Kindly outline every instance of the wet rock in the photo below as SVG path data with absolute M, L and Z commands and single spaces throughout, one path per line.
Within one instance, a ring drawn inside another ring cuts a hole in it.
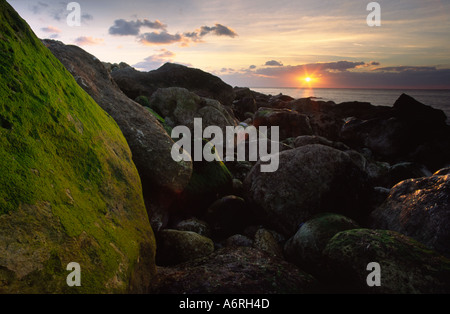
M 247 198 L 255 207 L 255 216 L 260 217 L 273 229 L 290 237 L 298 230 L 299 225 L 320 212 L 334 212 L 343 214 L 352 218 L 362 219 L 366 217 L 365 207 L 367 188 L 366 184 L 367 176 L 351 158 L 344 152 L 322 145 L 308 145 L 296 149 L 285 151 L 279 154 L 280 165 L 278 171 L 264 173 L 260 171 L 260 162 L 254 167 L 244 182 Z
M 379 208 L 372 213 L 373 223 L 374 228 L 386 229 L 396 231 L 411 237 L 433 249 L 446 255 L 450 255 L 450 230 L 448 227 L 450 223 L 450 175 L 436 175 L 431 177 L 407 180 L 398 184 L 392 189 L 388 198 Z
M 151 293 L 174 294 L 246 294 L 250 292 L 256 294 L 277 294 L 312 293 L 318 290 L 318 283 L 313 277 L 301 271 L 297 267 L 282 260 L 255 249 L 246 247 L 226 248 L 217 251 L 207 257 L 186 263 L 173 268 L 158 268 L 158 277 L 152 286 Z
M 402 294 L 407 293 L 411 294 L 424 293 L 428 294 L 439 293 L 450 293 L 450 260 L 434 252 L 412 239 L 392 231 L 361 229 L 339 232 L 328 243 L 323 253 L 328 260 L 328 268 L 324 272 L 335 286 L 338 293 L 379 293 Z M 368 287 L 367 278 L 370 273 L 367 269 L 368 265 L 374 262 L 379 263 L 381 270 L 381 287 Z
M 194 232 L 167 229 L 160 231 L 157 235 L 157 241 L 156 264 L 162 266 L 166 266 L 175 265 L 209 255 L 214 251 L 214 243 L 209 239 Z

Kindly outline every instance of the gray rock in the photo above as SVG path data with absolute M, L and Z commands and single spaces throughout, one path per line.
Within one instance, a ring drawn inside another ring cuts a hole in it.
M 285 151 L 279 154 L 280 163 L 279 168 L 276 172 L 268 173 L 261 173 L 259 163 L 255 166 L 247 177 L 244 183 L 247 199 L 256 206 L 256 216 L 262 219 L 273 229 L 290 237 L 298 230 L 299 225 L 320 212 L 334 212 L 343 214 L 352 218 L 363 219 L 368 215 L 365 211 L 366 189 L 366 175 L 345 152 L 321 145 L 308 145 L 296 149 Z

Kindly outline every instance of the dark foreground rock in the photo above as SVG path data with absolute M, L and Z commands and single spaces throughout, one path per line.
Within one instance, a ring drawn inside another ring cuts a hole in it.
M 209 256 L 186 263 L 174 268 L 158 268 L 158 276 L 151 289 L 152 293 L 173 294 L 282 294 L 313 293 L 317 291 L 317 281 L 311 276 L 303 272 L 293 265 L 258 250 L 246 247 L 221 249 Z
M 225 83 L 219 78 L 203 71 L 177 64 L 167 63 L 158 69 L 150 72 L 140 72 L 132 68 L 118 69 L 112 72 L 112 76 L 122 91 L 131 99 L 135 99 L 139 96 L 146 96 L 149 98 L 158 88 L 178 87 L 185 88 L 194 93 L 202 97 L 209 98 L 217 100 L 226 106 L 231 106 L 235 96 L 234 92 L 232 87 Z
M 402 294 L 407 293 L 411 294 L 424 293 L 450 293 L 450 260 L 428 249 L 418 242 L 396 232 L 379 230 L 358 229 L 339 233 L 330 240 L 323 252 L 327 259 L 328 270 L 324 271 L 339 293 L 389 293 Z M 366 280 L 372 269 L 368 271 L 366 266 L 374 262 L 379 263 L 381 270 L 381 287 L 369 287 Z
M 367 176 L 353 160 L 344 152 L 322 145 L 308 145 L 279 153 L 280 166 L 276 172 L 266 173 L 260 172 L 260 162 L 255 166 L 245 180 L 246 198 L 256 206 L 255 215 L 259 217 L 275 230 L 290 237 L 297 231 L 301 223 L 305 222 L 316 214 L 323 212 L 332 212 L 341 213 L 350 217 L 361 218 L 367 215 L 364 209 Z
M 407 180 L 398 184 L 392 189 L 388 198 L 379 208 L 372 213 L 373 223 L 373 228 L 386 229 L 396 231 L 411 237 L 433 249 L 443 254 L 450 255 L 450 175 L 446 174 L 424 178 Z
M 2 0 L 0 4 L 0 186 L 0 293 L 44 294 L 67 293 L 112 293 L 145 292 L 155 272 L 154 256 L 155 252 L 155 242 L 144 205 L 139 176 L 131 158 L 131 153 L 125 139 L 117 125 L 77 84 L 63 66 L 36 37 L 29 27 L 6 1 Z M 69 287 L 66 282 L 69 273 L 66 269 L 70 262 L 78 262 L 81 267 L 81 287 Z

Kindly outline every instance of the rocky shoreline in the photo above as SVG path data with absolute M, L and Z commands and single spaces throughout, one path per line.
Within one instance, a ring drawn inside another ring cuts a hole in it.
M 73 292 L 62 284 L 67 255 L 85 262 L 91 272 L 83 276 L 88 279 L 83 292 L 93 292 L 250 294 L 335 293 L 450 293 L 450 127 L 443 112 L 427 106 L 404 94 L 389 108 L 359 102 L 337 103 L 257 93 L 248 88 L 231 87 L 215 76 L 197 69 L 169 63 L 154 71 L 142 73 L 124 64 L 117 65 L 105 64 L 82 49 L 51 40 L 38 41 L 24 22 L 2 3 L 2 16 L 20 32 L 0 34 L 4 38 L 22 42 L 29 50 L 17 64 L 1 64 L 9 73 L 26 73 L 32 78 L 30 63 L 42 64 L 40 83 L 27 90 L 8 85 L 8 98 L 22 104 L 31 97 L 45 101 L 51 113 L 47 116 L 61 124 L 50 128 L 45 124 L 34 133 L 54 132 L 81 141 L 103 150 L 97 153 L 85 148 L 84 158 L 95 153 L 96 163 L 75 163 L 73 177 L 81 181 L 70 190 L 57 180 L 52 183 L 53 189 L 64 191 L 53 198 L 47 196 L 33 201 L 47 204 L 38 210 L 41 216 L 29 223 L 30 211 L 22 213 L 26 200 L 6 212 L 0 207 L 0 220 L 9 224 L 0 225 L 0 292 L 39 292 L 43 285 L 35 282 L 56 283 L 47 292 Z M 184 125 L 192 130 L 194 118 L 203 118 L 203 128 L 210 126 L 278 126 L 280 130 L 279 169 L 271 173 L 261 172 L 261 161 L 174 161 L 170 154 L 174 142 L 170 135 L 174 127 Z M 20 122 L 0 111 L 1 133 L 12 143 Z M 49 67 L 61 76 L 61 94 L 71 91 L 65 100 L 44 96 L 60 87 L 43 88 L 43 82 L 51 82 Z M 367 265 L 377 262 L 381 268 L 381 286 L 369 287 Z M 70 103 L 70 97 L 95 108 L 95 120 L 78 104 L 61 113 L 61 103 Z M 17 238 L 40 231 L 36 239 L 27 238 L 22 244 L 18 239 L 1 238 L 17 225 Z M 86 207 L 79 205 L 87 193 L 99 193 L 101 200 Z M 24 247 L 38 247 L 42 258 L 35 262 L 29 254 L 22 255 Z M 6 145 L 1 147 L 13 163 L 22 155 L 9 152 Z M 44 171 L 38 163 L 32 172 L 43 181 Z M 121 145 L 108 145 L 119 132 Z M 78 159 L 74 151 L 64 157 L 70 162 Z M 103 277 L 93 277 L 106 267 L 109 272 Z M 58 148 L 53 156 L 59 156 L 70 150 Z M 41 223 L 49 217 L 56 221 L 50 226 Z M 108 178 L 97 178 L 100 171 L 107 171 Z M 28 130 L 26 134 L 34 140 L 40 137 Z M 28 266 L 25 270 L 17 266 L 19 260 Z M 108 131 L 98 120 L 107 119 Z M 123 236 L 114 238 L 116 230 Z

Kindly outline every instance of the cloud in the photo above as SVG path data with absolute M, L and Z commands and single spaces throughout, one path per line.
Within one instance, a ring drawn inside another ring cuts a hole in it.
M 178 43 L 182 46 L 186 46 L 190 43 L 194 43 L 203 42 L 203 37 L 209 34 L 216 36 L 224 36 L 233 38 L 239 35 L 235 31 L 228 27 L 221 24 L 216 24 L 212 27 L 206 26 L 202 26 L 196 31 L 172 34 L 167 31 L 167 26 L 158 20 L 152 22 L 146 19 L 142 20 L 127 21 L 123 19 L 114 20 L 114 25 L 109 28 L 109 34 L 117 36 L 136 36 L 138 41 L 145 45 L 160 45 Z M 141 33 L 143 27 L 159 30 L 157 31 Z
M 216 25 L 212 27 L 206 26 L 202 26 L 198 29 L 192 32 L 185 32 L 182 36 L 187 37 L 190 41 L 197 42 L 202 42 L 202 38 L 207 35 L 210 34 L 217 36 L 224 36 L 233 38 L 239 35 L 235 32 L 235 31 L 228 27 L 221 24 L 214 24 Z
M 221 24 L 216 24 L 213 27 L 203 26 L 200 29 L 200 37 L 202 37 L 206 35 L 211 33 L 217 36 L 227 36 L 233 38 L 239 35 L 235 32 L 235 31 L 228 27 Z
M 58 34 L 56 33 L 61 33 L 61 30 L 56 27 L 50 26 L 42 28 L 41 27 L 41 31 L 48 33 L 53 33 Z
M 280 66 L 280 67 L 284 65 L 282 63 L 275 60 L 270 60 L 272 61 L 268 61 L 264 64 L 267 66 Z
M 422 71 L 428 72 L 433 71 L 437 71 L 436 67 L 418 66 L 397 66 L 395 67 L 386 67 L 378 68 L 374 69 L 374 71 L 391 72 L 424 72 Z
M 140 31 L 142 27 L 147 27 L 153 29 L 158 29 L 165 30 L 167 26 L 158 20 L 156 20 L 153 22 L 147 19 L 142 20 L 138 19 L 134 21 L 127 21 L 123 19 L 119 19 L 114 21 L 114 25 L 109 28 L 109 34 L 113 35 L 124 36 L 132 35 L 136 36 L 139 35 Z
M 170 44 L 178 42 L 182 42 L 184 39 L 183 35 L 178 34 L 172 35 L 165 31 L 158 33 L 156 32 L 146 33 L 139 36 L 140 40 L 139 41 L 144 44 L 147 45 L 155 45 Z
M 249 68 L 251 70 L 256 69 L 256 65 L 250 65 Z
M 89 37 L 85 36 L 81 36 L 81 37 L 76 38 L 74 42 L 79 46 L 86 46 L 90 45 L 90 46 L 103 44 L 105 39 Z
M 174 57 L 177 56 L 172 52 L 166 49 L 160 49 L 158 54 L 153 55 L 146 58 L 143 61 L 133 65 L 133 67 L 137 68 L 138 70 L 147 71 L 153 70 L 158 68 L 167 62 L 172 62 Z

